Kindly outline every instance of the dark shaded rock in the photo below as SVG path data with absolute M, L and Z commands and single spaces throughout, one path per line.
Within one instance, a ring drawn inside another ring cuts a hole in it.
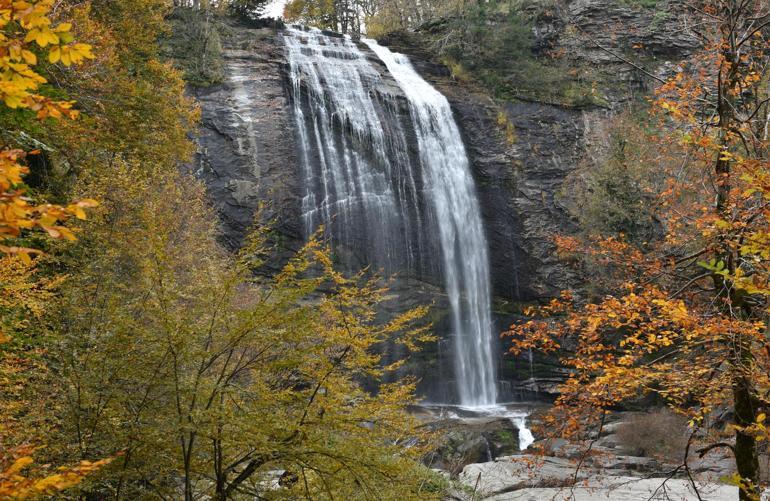
M 508 418 L 470 418 L 468 419 L 455 419 L 431 423 L 430 428 L 440 433 L 440 443 L 436 450 L 426 456 L 425 461 L 427 466 L 450 472 L 453 476 L 460 473 L 467 464 L 492 461 L 499 456 L 519 452 L 518 429 Z
M 275 231 L 273 241 L 279 252 L 275 265 L 279 265 L 302 245 L 304 237 L 299 209 L 299 188 L 296 172 L 297 156 L 292 130 L 293 124 L 285 91 L 283 47 L 277 39 L 275 30 L 268 28 L 252 28 L 237 24 L 223 39 L 226 78 L 224 83 L 212 88 L 191 90 L 201 104 L 201 126 L 197 140 L 198 150 L 192 170 L 206 182 L 209 195 L 221 218 L 222 239 L 229 248 L 236 249 L 253 223 L 256 210 L 263 204 L 262 222 L 272 222 Z

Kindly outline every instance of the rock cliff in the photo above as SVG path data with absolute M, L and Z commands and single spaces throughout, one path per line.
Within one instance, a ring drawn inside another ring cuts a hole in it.
M 683 34 L 675 1 L 663 10 L 628 6 L 603 0 L 574 0 L 532 13 L 533 53 L 559 54 L 576 72 L 591 67 L 598 100 L 577 106 L 528 99 L 496 100 L 479 84 L 457 81 L 422 43 L 420 33 L 397 33 L 381 41 L 393 50 L 408 54 L 417 70 L 449 99 L 466 144 L 476 182 L 490 253 L 493 293 L 496 299 L 496 329 L 503 330 L 511 321 L 519 303 L 552 296 L 561 289 L 579 285 L 581 279 L 556 257 L 552 236 L 575 229 L 565 202 L 570 187 L 563 185 L 590 147 L 595 126 L 649 91 L 654 81 L 695 48 L 695 42 Z M 211 198 L 221 216 L 224 243 L 237 248 L 260 206 L 260 218 L 274 222 L 273 242 L 280 251 L 275 266 L 303 244 L 304 232 L 301 215 L 301 181 L 283 38 L 280 29 L 231 24 L 223 35 L 225 83 L 211 88 L 192 90 L 201 104 L 202 124 L 198 140 L 199 150 L 193 169 L 208 185 Z M 440 288 L 440 276 L 429 268 L 418 276 L 400 275 L 394 294 L 394 307 L 434 302 L 437 333 L 445 338 L 422 354 L 410 369 L 425 378 L 425 387 L 438 396 L 451 377 L 443 374 L 448 348 L 447 302 Z M 501 377 L 508 381 L 542 377 L 553 382 L 554 369 L 547 361 L 511 360 L 500 357 Z M 409 113 L 397 87 L 374 55 L 367 51 L 373 64 L 381 70 L 381 80 L 370 90 L 397 97 L 395 113 Z M 535 379 L 519 384 L 525 395 L 545 389 Z M 422 256 L 427 263 L 436 256 Z
M 253 223 L 259 208 L 262 221 L 274 224 L 274 242 L 282 258 L 301 247 L 304 234 L 300 212 L 298 160 L 286 85 L 284 49 L 276 30 L 269 28 L 258 29 L 233 24 L 223 36 L 225 80 L 223 84 L 208 88 L 192 88 L 193 94 L 200 104 L 201 124 L 197 140 L 198 148 L 193 167 L 196 175 L 205 181 L 210 197 L 220 216 L 223 242 L 230 248 L 236 249 Z

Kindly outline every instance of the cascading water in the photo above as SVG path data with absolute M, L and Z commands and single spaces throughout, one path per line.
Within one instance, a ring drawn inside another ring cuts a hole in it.
M 389 112 L 367 92 L 365 84 L 380 77 L 353 42 L 346 38 L 325 36 L 318 30 L 302 30 L 289 28 L 285 36 L 292 87 L 293 109 L 299 135 L 300 151 L 306 191 L 301 204 L 308 236 L 323 224 L 325 228 L 325 237 L 339 250 L 363 253 L 356 261 L 390 271 L 402 269 L 420 269 L 421 264 L 416 262 L 419 255 L 420 205 L 417 199 L 417 188 L 406 152 L 406 140 L 397 120 L 382 120 L 380 116 Z
M 372 40 L 364 41 L 385 64 L 408 98 L 412 117 L 417 133 L 422 170 L 436 214 L 441 243 L 447 291 L 452 309 L 456 341 L 454 357 L 460 404 L 472 407 L 496 405 L 497 397 L 490 312 L 489 267 L 486 238 L 483 230 L 479 206 L 464 144 L 447 99 L 418 75 L 406 56 L 394 53 Z
M 406 133 L 396 120 L 380 119 L 395 105 L 374 96 L 367 84 L 382 78 L 351 39 L 326 36 L 318 31 L 288 30 L 285 34 L 295 118 L 297 122 L 306 190 L 303 202 L 306 229 L 310 234 L 322 223 L 335 248 L 364 250 L 366 262 L 388 269 L 408 269 L 417 273 L 431 264 L 421 262 L 419 256 L 432 255 L 421 250 L 435 245 L 440 253 L 445 286 L 453 314 L 455 376 L 460 404 L 469 407 L 488 407 L 496 405 L 497 397 L 491 318 L 487 245 L 470 168 L 464 145 L 447 99 L 419 76 L 404 55 L 395 54 L 371 40 L 364 41 L 386 66 L 407 98 L 418 152 L 410 157 Z

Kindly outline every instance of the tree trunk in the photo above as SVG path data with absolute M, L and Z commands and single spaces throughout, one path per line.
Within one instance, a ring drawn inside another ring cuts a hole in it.
M 734 89 L 739 88 L 742 77 L 740 73 L 741 61 L 737 40 L 742 18 L 747 14 L 749 3 L 732 0 L 725 3 L 723 23 L 720 27 L 723 45 L 722 56 L 727 65 L 726 73 L 720 66 L 717 93 L 717 109 L 721 148 L 715 163 L 715 170 L 717 190 L 717 212 L 720 218 L 730 221 L 730 191 L 731 159 L 722 156 L 730 149 L 730 135 L 738 123 L 737 110 L 741 107 L 740 96 L 735 96 Z M 739 501 L 759 501 L 759 465 L 756 438 L 740 429 L 754 424 L 759 408 L 755 387 L 750 375 L 754 360 L 751 340 L 739 334 L 737 339 L 729 339 L 731 357 L 734 422 L 737 427 L 734 451 L 737 471 L 741 478 Z M 739 315 L 748 318 L 752 316 L 751 307 L 747 305 L 742 294 L 719 277 L 715 277 L 718 294 L 728 296 L 730 304 L 725 314 Z M 735 273 L 739 256 L 726 245 L 722 258 L 731 275 Z
M 737 430 L 734 452 L 737 470 L 742 479 L 739 497 L 740 501 L 759 501 L 758 485 L 759 481 L 759 465 L 756 438 L 750 434 Z M 753 385 L 749 378 L 745 376 L 745 367 L 734 367 L 735 373 L 733 379 L 733 391 L 735 422 L 737 427 L 747 427 L 755 423 L 757 408 L 757 401 L 754 395 Z M 743 350 L 736 354 L 739 358 L 741 365 L 752 363 L 752 358 L 750 348 L 741 345 L 747 344 L 738 342 L 736 350 Z

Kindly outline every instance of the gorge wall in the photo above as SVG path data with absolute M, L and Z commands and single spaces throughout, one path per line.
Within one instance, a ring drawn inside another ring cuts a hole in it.
M 408 54 L 418 72 L 449 99 L 468 151 L 489 246 L 495 333 L 511 323 L 521 303 L 549 297 L 564 288 L 580 286 L 580 277 L 557 258 L 552 236 L 575 229 L 567 207 L 570 187 L 563 185 L 596 139 L 594 128 L 650 89 L 649 76 L 616 57 L 634 50 L 650 73 L 661 75 L 695 46 L 679 34 L 675 7 L 667 20 L 657 21 L 650 10 L 597 0 L 576 0 L 553 10 L 542 9 L 533 15 L 534 51 L 559 51 L 573 68 L 599 68 L 595 86 L 602 99 L 578 105 L 527 99 L 492 99 L 486 89 L 472 82 L 459 82 L 444 65 L 437 63 L 418 33 L 397 33 L 381 41 L 394 51 Z M 247 26 L 231 23 L 223 35 L 225 81 L 220 85 L 192 90 L 202 106 L 199 149 L 193 169 L 206 182 L 212 200 L 221 216 L 224 243 L 237 248 L 259 208 L 261 218 L 274 224 L 272 240 L 278 251 L 274 269 L 300 248 L 305 238 L 302 214 L 302 189 L 286 52 L 281 28 Z M 448 359 L 451 345 L 447 298 L 442 289 L 434 249 L 427 247 L 417 257 L 420 273 L 400 273 L 394 283 L 392 308 L 396 310 L 425 303 L 434 303 L 433 320 L 439 339 L 406 368 L 424 379 L 423 390 L 438 399 L 445 398 L 453 381 Z M 548 390 L 548 383 L 558 380 L 560 370 L 546 361 L 518 360 L 503 356 L 503 347 L 497 361 L 504 394 L 510 398 Z M 395 119 L 407 124 L 407 99 L 382 62 L 362 43 L 360 49 L 380 75 L 365 83 L 377 102 L 398 103 L 388 111 Z M 371 263 L 353 244 L 346 246 L 344 262 L 363 266 Z M 406 144 L 412 144 L 415 131 L 405 127 Z M 408 149 L 403 154 L 413 157 L 417 152 Z M 489 29 L 495 29 L 493 17 Z

